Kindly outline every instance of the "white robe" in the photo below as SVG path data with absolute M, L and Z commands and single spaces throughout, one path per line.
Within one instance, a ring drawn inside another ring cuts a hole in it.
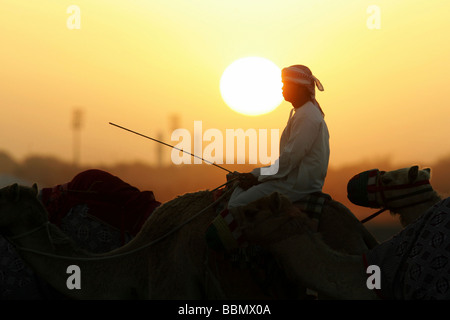
M 261 198 L 274 192 L 278 192 L 288 197 L 293 202 L 298 201 L 310 193 L 322 191 L 328 167 L 330 151 L 329 144 L 329 134 L 328 129 L 321 112 L 316 105 L 309 101 L 302 106 L 296 109 L 294 113 L 289 119 L 280 139 L 280 155 L 277 160 L 278 164 L 278 172 L 271 175 L 261 175 L 261 168 L 254 169 L 251 173 L 257 177 L 260 184 L 252 187 L 245 191 L 241 187 L 236 188 L 232 195 L 228 204 L 229 208 L 242 206 Z

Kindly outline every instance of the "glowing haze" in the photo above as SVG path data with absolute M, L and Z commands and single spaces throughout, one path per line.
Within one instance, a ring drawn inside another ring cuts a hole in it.
M 140 160 L 154 162 L 157 145 L 107 125 L 111 121 L 169 142 L 171 131 L 181 127 L 192 131 L 194 121 L 202 121 L 204 129 L 284 129 L 291 106 L 284 101 L 274 110 L 259 116 L 248 116 L 231 110 L 223 99 L 220 89 L 220 80 L 226 68 L 239 59 L 249 56 L 267 58 L 280 68 L 295 64 L 307 64 L 326 89 L 316 95 L 325 113 L 331 136 L 331 167 L 366 159 L 389 157 L 394 161 L 417 163 L 424 166 L 449 153 L 450 119 L 448 84 L 450 45 L 448 38 L 450 31 L 450 2 L 441 0 L 379 1 L 247 1 L 165 0 L 101 1 L 3 0 L 0 15 L 0 62 L 0 148 L 19 159 L 31 154 L 55 155 L 67 160 L 72 159 L 73 131 L 73 113 L 76 108 L 82 110 L 80 138 L 82 163 L 105 163 Z M 67 9 L 73 4 L 80 10 L 78 18 L 73 16 L 76 12 Z

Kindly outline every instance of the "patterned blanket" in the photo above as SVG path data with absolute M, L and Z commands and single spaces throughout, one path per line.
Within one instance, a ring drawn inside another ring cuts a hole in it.
M 308 195 L 301 200 L 294 203 L 294 205 L 309 215 L 310 218 L 319 221 L 323 210 L 323 208 L 327 201 L 333 200 L 331 196 L 325 193 L 320 192 L 316 192 Z
M 386 299 L 403 299 L 408 300 L 429 299 L 450 300 L 450 198 L 446 198 L 432 207 L 413 223 L 408 226 L 390 240 L 381 244 L 370 251 L 364 257 L 367 265 L 376 265 L 380 267 L 381 273 L 381 296 Z
M 38 277 L 30 267 L 23 261 L 13 245 L 0 235 L 0 299 L 55 299 L 63 297 L 53 289 L 44 281 Z M 79 205 L 72 208 L 66 216 L 61 220 L 61 229 L 70 237 L 74 240 L 77 245 L 84 249 L 94 253 L 100 253 L 107 252 L 122 246 L 122 238 L 120 230 L 114 228 L 88 215 L 89 209 L 86 205 Z M 126 242 L 132 239 L 131 235 L 127 235 Z
M 141 191 L 109 173 L 99 170 L 88 170 L 76 175 L 71 182 L 51 188 L 44 188 L 41 192 L 41 199 L 49 214 L 49 221 L 56 225 L 73 240 L 81 248 L 93 253 L 104 253 L 122 246 L 131 240 L 139 231 L 141 227 L 148 217 L 160 203 L 156 201 L 151 191 Z M 34 273 L 32 269 L 26 265 L 12 244 L 10 243 L 0 234 L 0 300 L 13 299 L 29 300 L 34 299 L 62 299 L 65 298 Z

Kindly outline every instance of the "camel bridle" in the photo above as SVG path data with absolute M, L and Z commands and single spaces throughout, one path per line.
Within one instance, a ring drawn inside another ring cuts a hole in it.
M 370 171 L 369 174 L 375 175 L 374 184 L 367 183 L 367 192 L 373 199 L 369 202 L 371 208 L 381 207 L 380 210 L 362 220 L 361 219 L 361 224 L 371 220 L 386 210 L 394 211 L 418 205 L 429 201 L 431 197 L 415 202 L 400 206 L 394 206 L 390 204 L 391 202 L 414 197 L 421 194 L 433 191 L 429 179 L 389 186 L 383 185 L 382 180 L 383 175 L 387 172 L 375 169 Z M 429 186 L 424 188 L 397 196 L 391 197 L 386 197 L 386 191 L 401 190 L 413 189 L 422 186 Z M 377 200 L 381 198 L 381 201 Z

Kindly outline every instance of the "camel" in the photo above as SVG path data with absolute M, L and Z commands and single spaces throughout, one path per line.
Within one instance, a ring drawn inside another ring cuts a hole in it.
M 420 170 L 416 164 L 415 166 L 400 169 L 387 172 L 374 169 L 359 173 L 350 180 L 347 187 L 348 195 L 349 199 L 355 204 L 366 207 L 379 208 L 390 211 L 393 216 L 398 215 L 402 226 L 405 227 L 414 221 L 429 208 L 434 204 L 443 199 L 430 185 L 431 169 L 427 168 Z
M 396 299 L 450 299 L 450 293 L 446 276 L 450 271 L 445 255 L 448 244 L 444 235 L 449 225 L 446 217 L 450 217 L 449 198 L 444 200 L 431 187 L 422 192 L 417 192 L 417 186 L 426 185 L 423 181 L 428 181 L 430 177 L 430 168 L 419 170 L 418 165 L 389 172 L 382 172 L 380 184 L 384 188 L 384 195 L 381 195 L 383 188 L 378 188 L 376 198 L 380 206 L 386 206 L 392 210 L 393 214 L 399 214 L 404 228 L 401 232 L 391 239 L 361 255 L 347 254 L 332 249 L 321 235 L 305 228 L 306 222 L 295 223 L 297 230 L 288 232 L 295 235 L 278 239 L 264 239 L 271 242 L 270 251 L 282 266 L 288 278 L 295 282 L 313 289 L 335 299 L 377 299 L 381 298 Z M 372 261 L 383 263 L 389 262 L 390 268 L 397 267 L 396 271 L 399 275 L 392 277 L 387 269 L 383 269 L 384 265 L 380 265 L 382 283 L 381 291 L 369 290 L 368 285 L 367 265 Z M 405 191 L 405 188 L 412 188 L 416 192 Z M 304 215 L 297 218 L 304 220 L 308 218 Z M 430 242 L 432 247 L 423 249 Z M 240 210 L 252 210 L 252 207 Z M 427 280 L 422 283 L 425 276 Z M 291 253 L 297 251 L 296 255 Z
M 381 177 L 382 185 L 385 187 L 396 186 L 407 186 L 412 185 L 412 188 L 422 188 L 423 193 L 409 195 L 408 187 L 406 187 L 401 191 L 397 189 L 386 191 L 384 197 L 392 197 L 400 195 L 404 196 L 393 203 L 386 202 L 383 198 L 381 192 L 377 192 L 377 200 L 381 207 L 385 207 L 390 211 L 392 215 L 396 216 L 398 215 L 402 226 L 405 227 L 409 225 L 416 220 L 429 208 L 433 205 L 442 200 L 442 196 L 437 193 L 429 184 L 429 181 L 431 177 L 431 168 L 426 168 L 419 171 L 419 166 L 414 166 L 386 172 Z
M 48 222 L 47 212 L 37 198 L 37 185 L 30 188 L 14 184 L 0 190 L 0 232 L 13 243 L 23 259 L 31 266 L 34 271 L 58 291 L 71 299 L 277 299 L 305 298 L 302 285 L 290 282 L 271 256 L 267 259 L 263 270 L 241 269 L 235 267 L 223 255 L 208 248 L 205 239 L 205 232 L 217 214 L 214 205 L 212 191 L 201 191 L 180 196 L 164 204 L 154 211 L 135 238 L 124 246 L 104 254 L 93 254 L 80 249 L 59 228 Z M 325 242 L 335 250 L 355 255 L 364 253 L 379 244 L 346 207 L 331 199 L 324 208 L 317 228 Z M 307 219 L 299 220 L 303 213 L 286 199 L 275 194 L 257 201 L 253 211 L 238 211 L 233 213 L 241 227 L 252 241 L 263 248 L 270 248 L 250 226 L 254 226 L 253 215 L 263 207 L 283 214 L 273 216 L 257 214 L 261 223 L 256 230 L 263 226 L 281 239 L 287 236 L 286 227 L 295 230 L 296 223 L 309 223 Z M 67 285 L 68 277 L 68 267 L 73 265 L 79 266 L 81 278 L 81 289 L 69 289 Z M 294 249 L 291 253 L 297 256 L 298 250 Z

